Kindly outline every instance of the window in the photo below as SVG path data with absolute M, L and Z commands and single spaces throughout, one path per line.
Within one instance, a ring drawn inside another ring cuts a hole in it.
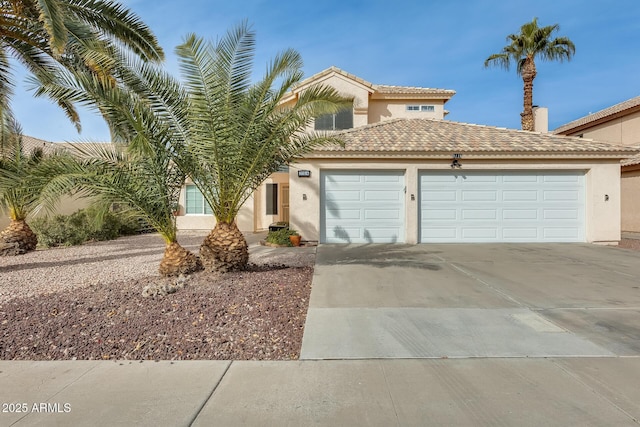
M 187 214 L 199 214 L 212 215 L 213 213 L 211 208 L 204 198 L 201 193 L 195 185 L 187 185 L 186 188 L 186 199 L 185 197 L 186 205 L 185 210 Z
M 353 110 L 350 108 L 341 111 L 336 114 L 330 114 L 321 116 L 316 118 L 314 128 L 316 130 L 340 130 L 349 129 L 353 128 Z
M 278 215 L 278 184 L 266 184 L 266 215 Z
M 433 105 L 407 105 L 406 107 L 406 111 L 417 112 L 435 112 L 435 106 Z

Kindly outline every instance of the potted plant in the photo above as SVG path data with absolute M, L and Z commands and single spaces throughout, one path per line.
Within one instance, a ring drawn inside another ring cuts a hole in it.
M 289 239 L 292 245 L 298 247 L 296 246 L 300 246 L 301 238 L 301 236 L 295 230 L 289 229 Z

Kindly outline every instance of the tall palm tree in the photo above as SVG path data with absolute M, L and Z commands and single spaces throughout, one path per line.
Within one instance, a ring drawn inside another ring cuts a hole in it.
M 560 29 L 558 24 L 542 27 L 538 26 L 537 17 L 530 22 L 522 25 L 519 34 L 511 34 L 507 36 L 508 45 L 503 48 L 501 52 L 490 56 L 484 62 L 485 67 L 496 65 L 508 70 L 513 62 L 516 66 L 517 74 L 522 77 L 524 84 L 524 90 L 523 111 L 521 115 L 522 130 L 534 131 L 533 107 L 533 81 L 537 74 L 535 58 L 552 61 L 557 60 L 561 62 L 565 60 L 569 61 L 575 53 L 574 43 L 566 37 L 557 37 L 552 39 L 553 34 Z
M 42 149 L 35 149 L 28 153 L 23 146 L 21 131 L 19 126 L 12 117 L 3 114 L 0 120 L 4 128 L 0 142 L 0 210 L 9 215 L 11 222 L 0 234 L 0 243 L 3 247 L 1 254 L 17 255 L 36 250 L 37 237 L 26 222 L 27 217 L 38 207 L 38 199 L 41 188 L 35 180 L 32 172 L 42 160 L 44 155 Z
M 14 84 L 9 58 L 14 58 L 28 70 L 38 84 L 46 84 L 55 81 L 68 72 L 94 74 L 110 78 L 114 84 L 117 80 L 120 58 L 126 54 L 132 54 L 144 60 L 159 61 L 165 57 L 154 35 L 138 16 L 115 1 L 107 0 L 4 0 L 0 6 L 0 111 L 10 111 L 10 101 Z M 63 109 L 72 122 L 79 128 L 79 118 L 72 101 L 64 98 L 53 98 Z M 39 91 L 36 96 L 47 94 Z
M 228 32 L 217 44 L 206 43 L 192 34 L 176 50 L 180 63 L 188 100 L 186 115 L 188 126 L 188 136 L 184 142 L 187 154 L 180 165 L 191 178 L 211 207 L 217 223 L 200 247 L 200 257 L 206 269 L 222 271 L 244 268 L 248 261 L 247 241 L 237 227 L 236 218 L 241 207 L 268 176 L 297 157 L 319 146 L 340 141 L 330 135 L 305 132 L 316 116 L 335 112 L 352 105 L 353 100 L 342 97 L 332 87 L 316 86 L 303 91 L 294 102 L 285 105 L 281 102 L 303 79 L 301 56 L 295 50 L 285 50 L 271 61 L 263 78 L 255 84 L 251 82 L 255 44 L 255 34 L 245 23 Z

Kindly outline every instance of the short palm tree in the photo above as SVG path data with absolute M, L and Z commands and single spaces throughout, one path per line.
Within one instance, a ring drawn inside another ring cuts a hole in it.
M 192 273 L 201 269 L 201 264 L 196 256 L 181 246 L 177 240 L 177 229 L 173 212 L 186 177 L 173 160 L 177 158 L 171 147 L 170 140 L 172 133 L 170 127 L 151 111 L 147 100 L 143 100 L 134 92 L 111 86 L 108 81 L 92 78 L 76 78 L 64 88 L 57 88 L 74 100 L 87 103 L 101 111 L 107 119 L 119 143 L 109 145 L 101 144 L 76 144 L 72 150 L 73 156 L 58 156 L 57 162 L 49 162 L 41 170 L 41 175 L 48 177 L 48 183 L 44 186 L 39 202 L 49 210 L 53 210 L 59 197 L 72 191 L 90 198 L 103 211 L 114 205 L 119 205 L 119 212 L 142 220 L 160 234 L 166 245 L 165 252 L 159 268 L 161 274 L 167 276 Z M 78 81 L 80 86 L 74 86 Z
M 531 22 L 522 25 L 519 34 L 511 34 L 507 36 L 508 45 L 503 48 L 502 52 L 489 56 L 484 63 L 485 68 L 495 64 L 509 71 L 512 61 L 516 66 L 517 74 L 522 77 L 524 84 L 524 107 L 521 117 L 522 130 L 534 131 L 533 104 L 533 81 L 537 74 L 535 62 L 536 58 L 553 61 L 570 60 L 575 53 L 574 43 L 566 37 L 557 37 L 552 39 L 552 35 L 560 29 L 558 24 L 543 27 L 539 27 L 535 17 Z
M 0 143 L 0 209 L 4 214 L 8 214 L 11 220 L 9 226 L 0 233 L 0 244 L 6 246 L 2 253 L 16 255 L 35 250 L 37 243 L 37 237 L 26 222 L 27 218 L 38 206 L 38 199 L 41 187 L 34 178 L 33 171 L 42 160 L 44 155 L 42 149 L 35 149 L 28 153 L 23 146 L 21 132 L 18 124 L 11 117 L 3 116 L 4 129 Z
M 216 45 L 207 43 L 193 35 L 177 48 L 188 101 L 184 104 L 188 127 L 184 144 L 187 153 L 180 165 L 198 188 L 212 209 L 216 219 L 215 227 L 200 246 L 200 257 L 206 269 L 224 271 L 244 268 L 248 261 L 248 249 L 246 241 L 236 224 L 236 218 L 241 207 L 268 176 L 301 155 L 319 146 L 340 141 L 330 135 L 306 132 L 316 116 L 333 113 L 352 105 L 353 101 L 341 96 L 331 87 L 317 86 L 305 90 L 289 103 L 283 105 L 283 100 L 303 79 L 301 56 L 296 51 L 287 49 L 271 61 L 263 78 L 255 84 L 251 82 L 255 44 L 255 35 L 245 23 L 230 31 Z
M 72 80 L 63 85 L 54 82 L 41 88 L 52 96 L 97 104 L 119 141 L 132 145 L 141 140 L 159 158 L 165 154 L 172 160 L 167 164 L 174 165 L 193 181 L 211 207 L 217 224 L 200 246 L 200 259 L 208 270 L 225 271 L 244 268 L 249 260 L 247 244 L 235 221 L 241 206 L 269 175 L 299 156 L 320 145 L 340 142 L 332 136 L 304 132 L 314 118 L 322 114 L 335 113 L 352 104 L 352 100 L 342 97 L 333 88 L 318 86 L 307 89 L 294 100 L 283 106 L 282 101 L 303 78 L 301 56 L 293 50 L 284 51 L 272 61 L 263 80 L 252 85 L 251 78 L 255 34 L 243 23 L 214 45 L 192 35 L 177 48 L 184 84 L 173 78 L 154 64 L 138 63 L 122 69 L 123 82 L 139 100 L 138 104 L 96 102 L 113 92 L 106 84 L 87 102 L 86 95 L 94 85 L 85 79 L 82 88 L 74 87 Z M 144 111 L 144 115 L 139 117 L 129 112 Z M 141 129 L 152 133 L 142 138 Z M 129 105 L 116 112 L 118 105 Z
M 132 54 L 144 60 L 159 61 L 165 56 L 154 35 L 138 16 L 118 3 L 110 0 L 6 0 L 0 4 L 0 110 L 8 111 L 14 83 L 11 73 L 10 58 L 14 58 L 28 70 L 38 84 L 46 84 L 56 80 L 66 73 L 88 73 L 110 78 L 114 83 L 118 78 L 119 64 L 123 55 Z M 64 98 L 53 98 L 64 110 L 73 123 L 79 128 L 79 118 L 72 101 Z M 35 95 L 44 95 L 41 91 Z

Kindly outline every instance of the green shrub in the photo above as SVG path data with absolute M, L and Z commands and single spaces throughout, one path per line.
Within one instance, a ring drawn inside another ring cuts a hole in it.
M 290 241 L 289 236 L 298 234 L 295 230 L 284 228 L 277 231 L 273 231 L 269 232 L 267 236 L 266 241 L 270 243 L 285 246 L 292 246 Z
M 37 218 L 30 222 L 30 226 L 38 236 L 39 244 L 46 247 L 77 245 L 88 241 L 111 240 L 123 235 L 136 234 L 140 228 L 137 220 L 124 218 L 112 212 L 105 213 L 101 222 L 96 221 L 96 214 L 95 210 L 88 208 L 76 212 L 70 215 L 56 215 L 50 218 Z

